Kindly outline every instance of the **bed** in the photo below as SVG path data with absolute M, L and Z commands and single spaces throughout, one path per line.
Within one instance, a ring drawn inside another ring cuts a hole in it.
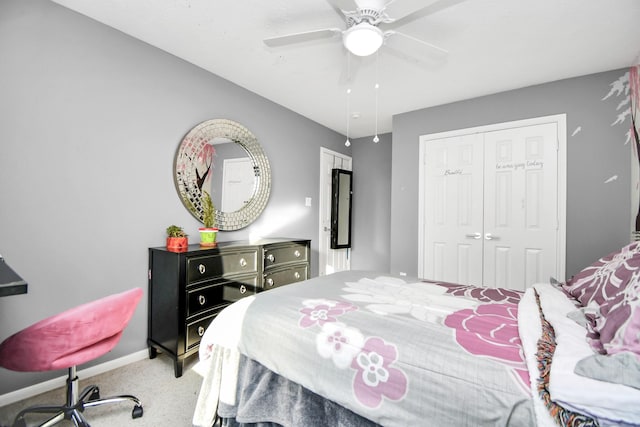
M 640 249 L 635 242 L 595 262 L 566 283 L 539 283 L 523 292 L 429 281 L 365 271 L 347 271 L 319 277 L 247 297 L 226 308 L 216 317 L 203 336 L 196 370 L 203 378 L 193 419 L 195 426 L 211 426 L 219 418 L 223 426 L 432 426 L 471 426 L 640 425 L 639 301 Z

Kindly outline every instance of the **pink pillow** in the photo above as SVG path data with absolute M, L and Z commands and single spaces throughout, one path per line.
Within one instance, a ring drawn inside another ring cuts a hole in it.
M 607 301 L 600 307 L 600 312 L 596 316 L 595 329 L 599 334 L 599 340 L 607 354 L 613 354 L 630 351 L 640 356 L 640 280 L 640 272 L 632 274 L 632 278 L 626 288 L 617 294 L 614 298 Z
M 640 242 L 633 242 L 616 251 L 600 259 L 573 277 L 562 285 L 563 289 L 579 301 L 585 307 L 591 305 L 601 306 L 606 302 L 616 298 L 619 292 L 623 292 L 631 280 L 636 280 L 635 276 L 640 270 Z

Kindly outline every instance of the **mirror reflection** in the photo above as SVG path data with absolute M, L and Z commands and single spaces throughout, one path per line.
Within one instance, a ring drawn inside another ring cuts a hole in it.
M 225 138 L 214 138 L 211 143 L 215 151 L 209 190 L 215 207 L 224 212 L 236 212 L 250 202 L 255 190 L 255 178 L 253 170 L 253 164 L 245 149 L 241 146 Z
M 352 197 L 352 172 L 347 170 L 337 169 L 332 169 L 332 197 L 331 220 L 331 249 L 351 248 L 351 219 Z

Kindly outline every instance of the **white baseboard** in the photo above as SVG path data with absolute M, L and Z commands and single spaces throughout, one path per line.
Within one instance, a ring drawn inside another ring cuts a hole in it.
M 0 407 L 2 407 L 39 394 L 53 390 L 66 385 L 66 375 L 49 380 L 8 393 L 0 395 Z M 78 377 L 82 379 L 97 375 L 144 359 L 148 357 L 148 350 L 143 350 L 112 360 L 81 370 L 77 372 Z

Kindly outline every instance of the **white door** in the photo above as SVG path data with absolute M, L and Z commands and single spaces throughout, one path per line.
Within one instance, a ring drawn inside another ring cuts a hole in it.
M 563 115 L 505 124 L 495 125 L 499 130 L 484 127 L 421 138 L 421 186 L 420 273 L 425 278 L 452 282 L 523 290 L 535 282 L 546 281 L 551 277 L 564 277 L 564 211 L 559 200 L 564 200 L 564 173 L 559 173 L 559 158 L 564 159 L 564 151 L 560 154 L 558 140 L 564 129 Z
M 485 133 L 484 201 L 484 276 L 483 283 L 490 286 L 523 289 L 537 282 L 548 281 L 550 276 L 557 277 L 556 264 L 558 253 L 556 234 L 558 229 L 557 206 L 557 123 L 550 123 Z
M 483 221 L 483 146 L 481 134 L 471 134 L 427 141 L 424 157 L 426 163 L 425 174 L 425 200 L 424 221 L 428 225 L 426 244 L 428 248 L 424 261 L 426 272 L 423 277 L 438 280 L 477 285 L 482 285 L 483 243 L 482 239 Z
M 255 179 L 252 161 L 249 157 L 241 158 L 225 159 L 223 165 L 223 183 L 221 197 L 221 210 L 225 212 L 234 212 L 240 209 L 250 201 L 254 191 Z
M 325 148 L 321 148 L 320 181 L 320 192 L 319 213 L 320 217 L 319 228 L 319 276 L 350 269 L 350 260 L 349 253 L 350 249 L 331 249 L 330 237 L 331 221 L 332 179 L 332 169 L 337 168 L 348 170 L 352 170 L 352 158 Z

